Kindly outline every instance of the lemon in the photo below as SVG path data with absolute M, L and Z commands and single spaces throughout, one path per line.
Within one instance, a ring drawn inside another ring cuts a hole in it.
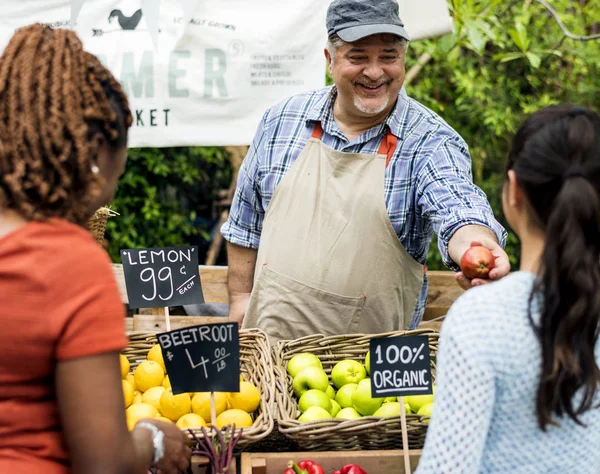
M 153 387 L 147 390 L 142 396 L 142 402 L 152 405 L 156 408 L 160 410 L 160 399 L 163 393 L 166 389 L 161 386 L 156 386 L 158 387 Z
M 173 421 L 163 416 L 157 416 L 156 419 L 161 421 L 166 422 L 173 423 Z
M 128 423 L 131 429 L 140 420 L 146 418 L 155 418 L 157 415 L 157 411 L 155 407 L 151 405 L 143 403 L 139 403 L 133 404 L 126 410 L 126 415 Z
M 127 376 L 125 378 L 130 384 L 135 392 L 137 389 L 135 382 L 135 379 L 133 374 L 127 374 Z
M 132 386 L 130 385 L 128 381 L 124 380 L 122 380 L 122 388 L 124 396 L 125 408 L 127 408 L 133 403 L 134 399 L 134 390 Z
M 233 409 L 240 409 L 250 413 L 257 409 L 260 403 L 261 398 L 259 390 L 251 383 L 243 381 L 245 382 L 240 382 L 240 392 L 228 393 L 228 406 Z
M 185 393 L 174 395 L 171 389 L 165 389 L 160 398 L 160 410 L 163 415 L 173 421 L 177 421 L 182 416 L 191 412 L 191 401 L 189 396 Z
M 243 382 L 244 380 L 243 376 L 241 373 L 239 377 L 240 382 Z
M 157 362 L 163 369 L 166 373 L 166 369 L 160 344 L 155 344 L 150 350 L 147 355 L 147 359 L 151 361 Z
M 166 374 L 162 383 L 162 386 L 166 388 L 171 388 L 171 385 L 168 374 L 167 375 Z
M 125 379 L 129 372 L 130 368 L 130 364 L 129 360 L 122 354 L 119 354 L 121 373 L 122 379 Z
M 191 402 L 192 412 L 198 414 L 205 420 L 211 420 L 210 397 L 210 392 L 196 392 Z M 215 416 L 219 415 L 227 409 L 227 394 L 223 392 L 215 392 L 214 396 L 215 400 Z
M 126 420 L 127 426 L 129 431 L 133 431 L 137 422 L 137 421 L 126 415 Z
M 220 429 L 226 426 L 235 424 L 236 428 L 241 428 L 248 427 L 252 426 L 253 421 L 250 415 L 246 412 L 240 409 L 230 409 L 223 412 L 217 417 L 216 422 L 216 426 Z
M 142 403 L 142 393 L 136 390 L 133 394 L 133 404 L 140 403 Z
M 188 413 L 179 418 L 176 423 L 176 426 L 181 429 L 189 429 L 198 428 L 206 426 L 204 419 L 200 415 L 193 413 Z
M 164 377 L 164 371 L 161 365 L 156 362 L 146 360 L 139 364 L 134 373 L 134 377 L 137 389 L 140 391 L 144 392 L 153 387 L 159 386 L 162 384 Z

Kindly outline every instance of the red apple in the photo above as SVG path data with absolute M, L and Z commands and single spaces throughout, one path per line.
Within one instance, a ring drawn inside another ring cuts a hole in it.
M 463 274 L 469 279 L 478 278 L 487 278 L 489 272 L 494 266 L 494 258 L 491 252 L 486 248 L 482 246 L 472 246 L 463 255 L 460 262 L 460 267 Z

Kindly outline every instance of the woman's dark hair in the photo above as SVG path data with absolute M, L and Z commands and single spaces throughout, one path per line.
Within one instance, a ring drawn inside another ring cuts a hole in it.
M 127 99 L 120 85 L 95 56 L 83 50 L 81 42 L 73 31 L 52 28 L 36 24 L 17 30 L 0 58 L 0 208 L 12 209 L 28 220 L 41 220 L 52 217 L 61 217 L 81 224 L 85 223 L 90 202 L 101 192 L 102 180 L 90 170 L 98 150 L 91 139 L 94 133 L 101 132 L 112 150 L 126 146 L 127 131 L 132 121 Z
M 534 323 L 530 313 L 530 320 L 540 340 L 542 351 L 542 365 L 536 405 L 538 424 L 545 431 L 548 424 L 558 424 L 552 418 L 566 416 L 581 424 L 579 416 L 591 408 L 600 386 L 600 369 L 596 362 L 595 350 L 600 330 L 600 116 L 589 110 L 568 105 L 544 108 L 528 118 L 514 137 L 507 169 L 513 169 L 532 208 L 537 226 L 545 231 L 545 245 L 540 264 L 540 274 L 533 289 L 530 305 L 535 295 L 541 295 L 542 306 L 539 323 Z M 577 392 L 582 398 L 573 399 Z

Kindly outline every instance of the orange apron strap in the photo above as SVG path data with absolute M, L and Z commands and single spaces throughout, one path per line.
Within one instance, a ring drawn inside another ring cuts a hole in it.
M 379 147 L 378 154 L 383 154 L 387 156 L 386 163 L 386 167 L 387 167 L 395 150 L 397 143 L 397 137 L 388 130 L 384 136 Z
M 387 156 L 386 163 L 386 167 L 387 167 L 395 150 L 397 143 L 397 137 L 388 130 L 384 136 L 379 147 L 378 154 L 383 154 Z M 312 134 L 312 138 L 321 139 L 323 134 L 323 130 L 320 122 L 316 122 L 314 126 Z
M 316 122 L 314 128 L 313 127 L 312 137 L 320 140 L 323 134 L 323 130 L 320 122 Z

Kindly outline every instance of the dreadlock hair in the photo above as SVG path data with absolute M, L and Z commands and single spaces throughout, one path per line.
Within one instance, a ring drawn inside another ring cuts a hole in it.
M 542 358 L 541 375 L 537 391 L 536 408 L 539 427 L 545 431 L 548 424 L 557 425 L 555 418 L 567 416 L 581 425 L 580 415 L 593 408 L 595 397 L 600 389 L 600 368 L 596 361 L 595 347 L 600 336 L 600 116 L 592 111 L 569 105 L 547 107 L 535 113 L 527 119 L 515 136 L 509 158 L 508 169 L 513 169 L 534 212 L 535 225 L 545 230 L 545 243 L 540 265 L 541 273 L 535 284 L 531 295 L 529 319 L 540 341 Z M 531 312 L 531 305 L 534 295 L 541 295 L 542 306 L 539 323 L 534 323 Z
M 119 83 L 95 56 L 83 50 L 82 43 L 73 31 L 34 24 L 17 30 L 0 58 L 0 209 L 12 209 L 27 220 L 43 220 L 53 217 L 60 217 L 82 225 L 88 217 L 90 203 L 101 191 L 105 181 L 90 170 L 98 152 L 92 138 L 98 131 L 104 135 L 111 150 L 116 150 L 126 145 L 128 129 L 133 122 L 127 99 Z

